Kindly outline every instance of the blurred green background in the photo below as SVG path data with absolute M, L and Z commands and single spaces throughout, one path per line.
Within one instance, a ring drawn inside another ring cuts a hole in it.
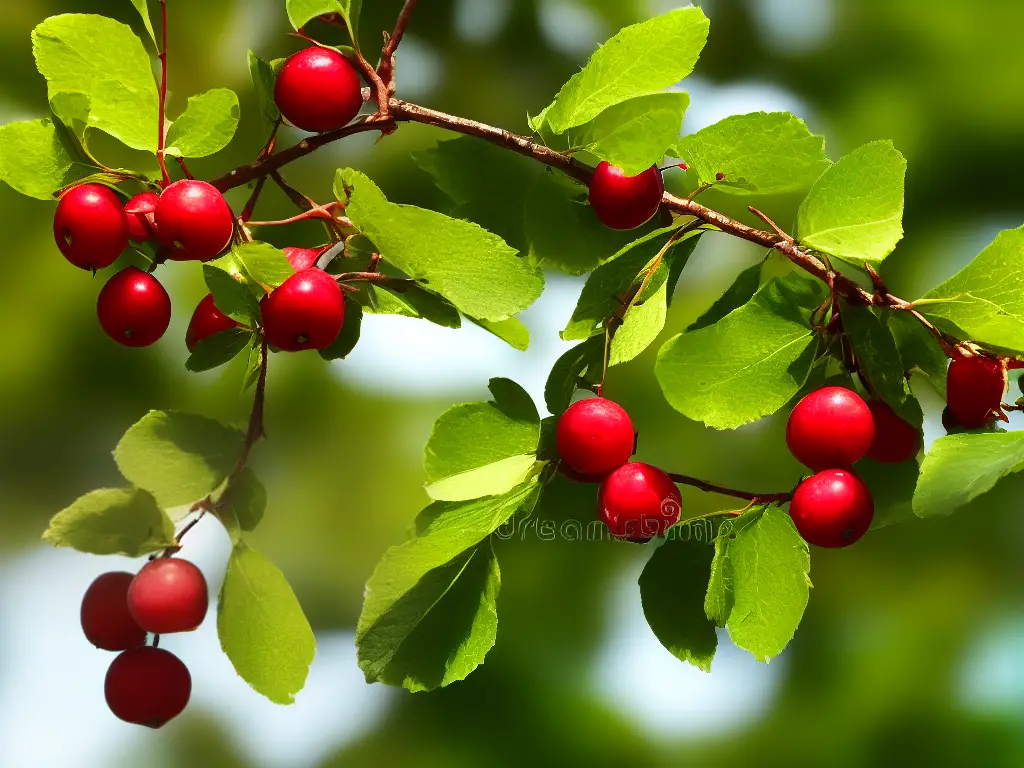
M 6 267 L 0 291 L 0 569 L 0 766 L 95 766 L 677 766 L 1016 766 L 1024 764 L 1024 606 L 1021 599 L 1022 485 L 1010 480 L 947 520 L 917 521 L 873 533 L 848 551 L 813 551 L 811 604 L 794 642 L 771 666 L 757 665 L 723 637 L 711 676 L 684 666 L 662 649 L 643 622 L 636 582 L 645 548 L 610 542 L 541 541 L 531 534 L 497 544 L 503 572 L 498 645 L 468 681 L 435 693 L 413 695 L 364 686 L 350 643 L 365 580 L 387 546 L 399 542 L 423 503 L 421 449 L 435 416 L 452 403 L 483 396 L 489 375 L 509 375 L 539 394 L 581 282 L 552 275 L 546 297 L 525 316 L 535 341 L 529 353 L 516 353 L 477 329 L 450 331 L 399 318 L 367 317 L 362 344 L 349 360 L 328 367 L 316 355 L 276 356 L 271 362 L 266 441 L 256 457 L 271 503 L 255 542 L 289 576 L 321 640 L 309 687 L 289 709 L 268 705 L 236 678 L 219 650 L 211 621 L 197 635 L 169 642 L 194 671 L 194 705 L 159 734 L 116 722 L 102 704 L 103 653 L 89 648 L 77 629 L 78 600 L 89 580 L 113 561 L 44 549 L 37 540 L 49 516 L 87 490 L 121 482 L 109 454 L 121 434 L 150 408 L 180 409 L 243 420 L 250 400 L 237 394 L 240 371 L 187 375 L 183 334 L 192 308 L 205 292 L 197 265 L 176 265 L 169 279 L 176 314 L 169 334 L 154 348 L 134 352 L 115 346 L 96 326 L 94 304 L 101 283 L 62 261 L 49 235 L 53 206 L 0 189 Z M 789 108 L 826 136 L 832 158 L 872 139 L 891 138 L 909 161 L 904 242 L 885 265 L 892 291 L 912 299 L 959 268 L 1001 229 L 1019 225 L 1024 204 L 1024 6 L 1017 0 L 706 0 L 712 35 L 695 74 L 684 83 L 693 100 L 684 128 L 689 132 L 732 113 Z M 520 131 L 601 41 L 622 26 L 682 4 L 663 0 L 423 0 L 399 59 L 399 96 Z M 247 47 L 270 59 L 297 50 L 280 0 L 170 0 L 171 117 L 181 112 L 187 96 L 223 85 L 241 94 L 243 126 L 227 151 L 190 166 L 199 177 L 212 177 L 253 157 L 265 139 L 245 67 Z M 791 488 L 801 470 L 783 449 L 784 419 L 777 417 L 726 434 L 703 429 L 667 407 L 651 372 L 657 346 L 610 376 L 609 391 L 629 409 L 641 433 L 640 458 L 677 471 L 748 489 Z M 393 200 L 441 208 L 447 204 L 409 155 L 443 137 L 425 126 L 406 126 L 377 145 L 367 135 L 308 157 L 289 171 L 290 180 L 315 198 L 327 200 L 335 167 L 353 165 L 373 176 Z M 129 0 L 22 0 L 0 4 L 0 122 L 39 116 L 46 110 L 45 84 L 32 65 L 29 31 L 46 16 L 66 12 L 105 13 L 142 29 Z M 723 236 L 708 236 L 684 272 L 665 337 L 680 331 L 710 304 L 738 272 L 763 254 Z M 213 524 L 198 529 L 185 551 L 206 568 L 215 588 L 227 545 Z M 394 19 L 401 0 L 364 2 L 361 39 L 371 51 Z M 685 515 L 704 513 L 728 501 L 686 492 Z M 313 226 L 271 235 L 279 245 L 317 242 Z M 257 218 L 288 216 L 288 203 L 269 193 Z M 933 439 L 941 403 L 922 390 Z M 792 202 L 776 201 L 775 219 L 792 217 Z

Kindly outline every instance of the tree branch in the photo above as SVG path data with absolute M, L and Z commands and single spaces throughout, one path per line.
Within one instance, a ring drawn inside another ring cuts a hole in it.
M 413 13 L 419 0 L 406 0 L 399 15 L 393 32 L 387 39 L 381 55 L 381 59 L 377 71 L 381 80 L 386 87 L 389 97 L 393 95 L 396 89 L 395 78 L 395 54 L 400 44 Z
M 676 483 L 690 486 L 706 492 L 742 499 L 757 503 L 781 503 L 788 502 L 792 497 L 792 492 L 780 493 L 769 493 L 761 494 L 732 489 L 707 482 L 691 477 L 675 473 L 666 473 Z
M 161 50 L 158 55 L 161 66 L 161 78 L 159 90 L 158 131 L 157 157 L 162 177 L 162 184 L 166 187 L 170 182 L 170 177 L 166 167 L 165 152 L 165 135 L 167 84 L 167 6 L 166 0 L 160 0 L 161 5 L 162 37 Z

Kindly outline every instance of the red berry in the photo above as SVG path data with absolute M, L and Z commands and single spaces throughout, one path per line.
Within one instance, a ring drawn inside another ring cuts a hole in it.
M 1002 398 L 1007 388 L 1007 377 L 1004 365 L 1001 360 L 980 356 L 972 356 L 953 360 L 947 371 L 947 403 L 954 420 L 966 429 L 977 429 L 992 421 L 999 415 Z
M 849 467 L 864 456 L 871 446 L 874 434 L 874 426 L 871 412 L 866 404 L 856 393 L 842 387 L 828 386 L 808 394 L 794 407 L 787 424 L 786 438 L 789 449 L 796 459 L 813 470 Z
M 560 418 L 557 426 L 556 437 L 557 450 L 567 465 L 578 474 L 586 476 L 602 476 L 628 462 L 634 450 L 635 436 L 633 425 L 626 411 L 616 403 L 600 396 L 579 401 L 570 406 Z
M 870 491 L 860 478 L 849 471 L 840 469 L 829 469 L 818 473 L 802 482 L 793 495 L 789 511 L 799 533 L 808 542 L 820 547 L 835 548 L 848 546 L 861 538 L 871 525 L 874 509 Z
M 921 445 L 921 436 L 918 430 L 895 414 L 891 407 L 880 401 L 871 401 L 868 405 L 872 415 L 874 424 L 874 438 L 866 456 L 876 461 L 884 463 L 899 463 L 913 459 L 919 452 Z
M 191 562 L 178 558 L 159 558 L 146 564 L 135 577 L 128 592 L 128 606 L 135 620 L 148 631 L 159 634 L 192 631 L 202 623 L 208 609 L 208 593 L 206 581 L 201 571 Z
M 656 467 L 641 462 L 632 462 L 619 467 L 606 478 L 600 487 L 598 499 L 599 516 L 614 537 L 642 540 L 664 535 L 665 531 L 678 520 L 681 510 L 681 496 L 679 490 L 668 475 Z
M 942 424 L 947 433 L 951 433 L 962 428 L 952 414 L 948 405 L 943 410 L 941 416 Z
M 310 249 L 291 247 L 285 247 L 283 251 L 292 267 L 296 272 L 314 267 L 321 254 L 326 250 L 322 248 L 316 249 Z
M 110 188 L 99 184 L 84 184 L 70 189 L 60 198 L 54 218 L 54 236 L 58 247 L 66 259 L 73 265 L 86 270 L 94 270 L 104 268 L 113 264 L 128 244 L 129 223 L 118 197 Z
M 311 47 L 292 55 L 284 64 L 277 77 L 274 96 L 276 104 L 286 119 L 301 129 L 312 132 L 323 132 L 343 127 L 357 115 L 363 103 L 359 76 L 347 58 L 331 49 Z
M 228 246 L 234 230 L 234 217 L 222 194 L 214 187 L 206 182 L 186 179 L 173 183 L 163 190 L 155 213 L 157 235 L 161 243 L 172 250 L 171 258 L 178 261 L 187 260 L 210 261 Z
M 101 290 L 98 298 L 97 309 L 100 325 L 107 334 L 118 343 L 130 347 L 143 347 L 151 345 L 161 337 L 169 325 L 171 314 L 171 301 L 166 291 L 156 278 L 134 267 L 127 267 L 111 277 Z
M 126 572 L 108 572 L 97 577 L 85 592 L 81 607 L 81 623 L 85 636 L 93 645 L 104 650 L 119 651 L 144 645 L 148 634 L 135 621 L 128 608 L 127 594 L 134 575 Z
M 343 294 L 333 277 L 316 268 L 309 268 L 293 274 L 261 301 L 261 308 L 264 332 L 269 343 L 285 351 L 296 351 L 327 348 L 336 339 L 343 325 L 345 310 Z
M 664 182 L 660 171 L 655 165 L 636 176 L 628 176 L 619 168 L 603 161 L 597 166 L 589 187 L 589 201 L 598 219 L 608 227 L 619 230 L 629 230 L 640 226 L 652 218 L 659 208 L 664 192 Z
M 125 206 L 125 211 L 127 215 L 129 230 L 129 238 L 138 243 L 143 243 L 155 238 L 155 229 L 154 216 L 159 199 L 158 195 L 153 192 L 147 192 L 134 196 Z
M 191 676 L 186 666 L 173 654 L 163 649 L 145 646 L 124 651 L 113 660 L 105 679 L 105 696 L 108 706 L 114 715 L 127 722 L 157 729 L 181 713 L 188 703 L 191 692 Z
M 197 306 L 193 314 L 186 332 L 185 340 L 189 352 L 193 352 L 199 342 L 217 333 L 237 327 L 237 323 L 222 313 L 215 305 L 213 294 L 208 294 Z

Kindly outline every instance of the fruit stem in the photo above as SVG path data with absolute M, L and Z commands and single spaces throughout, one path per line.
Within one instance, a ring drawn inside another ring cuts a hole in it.
M 691 486 L 703 491 L 747 500 L 756 503 L 780 503 L 789 501 L 792 497 L 792 491 L 784 493 L 753 493 L 729 488 L 704 481 L 685 475 L 674 473 L 667 474 L 675 483 Z
M 175 158 L 181 169 L 186 178 L 190 180 L 194 180 L 195 178 L 193 174 L 189 170 L 187 166 L 183 157 L 177 157 Z
M 162 176 L 162 186 L 165 187 L 170 184 L 170 177 L 166 166 L 165 155 L 165 133 L 167 86 L 167 4 L 166 0 L 160 0 L 161 6 L 162 48 L 158 55 L 161 65 L 161 78 L 159 92 L 158 134 L 157 157 Z
M 272 221 L 249 222 L 250 226 L 278 226 L 285 225 L 311 219 L 334 220 L 333 211 L 339 208 L 340 202 L 333 201 L 321 206 L 317 206 L 287 219 Z

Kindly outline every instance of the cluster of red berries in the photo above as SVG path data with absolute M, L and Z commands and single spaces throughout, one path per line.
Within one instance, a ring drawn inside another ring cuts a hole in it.
M 557 424 L 556 437 L 557 449 L 563 463 L 562 471 L 571 478 L 583 482 L 599 482 L 598 508 L 599 516 L 613 536 L 637 542 L 645 542 L 656 536 L 663 536 L 666 530 L 677 522 L 681 511 L 681 495 L 676 485 L 665 472 L 649 464 L 629 461 L 635 449 L 636 434 L 627 412 L 616 403 L 601 396 L 579 401 L 566 410 Z
M 189 701 L 191 690 L 191 677 L 187 668 L 175 655 L 154 645 L 146 646 L 147 633 L 158 635 L 191 631 L 197 628 L 205 618 L 208 606 L 208 591 L 205 577 L 193 563 L 177 558 L 159 558 L 151 561 L 135 575 L 125 572 L 108 572 L 98 577 L 86 591 L 81 608 L 81 622 L 86 638 L 99 649 L 120 652 L 109 667 L 105 681 L 105 695 L 108 706 L 115 715 L 126 722 L 158 728 L 182 712 Z

